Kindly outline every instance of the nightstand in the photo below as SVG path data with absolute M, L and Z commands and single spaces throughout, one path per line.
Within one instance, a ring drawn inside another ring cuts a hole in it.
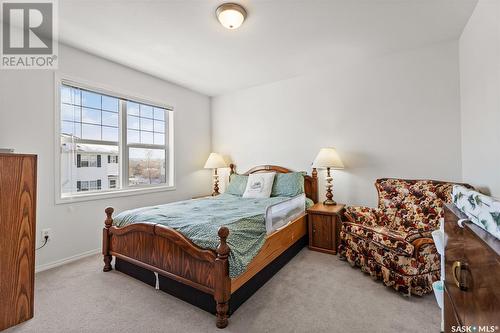
M 336 254 L 338 245 L 339 234 L 342 221 L 342 216 L 345 205 L 341 204 L 333 205 L 325 205 L 322 203 L 318 203 L 307 209 L 308 217 L 309 239 L 309 249 L 331 254 Z

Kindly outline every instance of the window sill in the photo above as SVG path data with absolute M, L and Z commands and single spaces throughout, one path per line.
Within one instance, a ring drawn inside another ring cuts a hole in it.
M 78 202 L 91 201 L 98 200 L 121 197 L 139 195 L 147 194 L 151 193 L 176 190 L 175 186 L 164 185 L 162 186 L 147 187 L 133 188 L 129 188 L 120 190 L 92 193 L 77 194 L 70 196 L 64 196 L 56 197 L 56 204 L 68 204 Z

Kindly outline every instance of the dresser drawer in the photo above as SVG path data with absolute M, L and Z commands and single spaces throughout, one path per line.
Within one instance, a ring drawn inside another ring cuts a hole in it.
M 445 210 L 445 232 L 447 239 L 445 251 L 445 294 L 444 298 L 445 332 L 452 332 L 452 326 L 469 326 L 490 327 L 500 326 L 500 248 L 499 241 L 482 229 L 470 222 L 464 222 L 462 227 L 458 225 L 458 220 L 466 217 L 453 206 L 447 206 Z
M 471 228 L 478 228 L 468 222 L 463 230 L 464 242 L 464 263 L 468 266 L 464 273 L 466 280 L 467 291 L 462 291 L 465 312 L 464 310 L 464 324 L 469 325 L 500 326 L 500 258 L 489 247 L 485 247 L 484 243 Z
M 445 331 L 446 333 L 451 332 L 452 332 L 452 327 L 455 327 L 462 326 L 461 322 L 460 322 L 458 313 L 456 311 L 455 305 L 454 305 L 452 300 L 448 292 L 445 287 L 444 296 L 444 325 Z

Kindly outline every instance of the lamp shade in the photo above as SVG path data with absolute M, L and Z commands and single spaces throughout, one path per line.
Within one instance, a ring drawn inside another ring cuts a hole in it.
M 343 169 L 344 166 L 338 154 L 334 148 L 322 148 L 316 157 L 313 163 L 313 167 L 318 168 L 326 168 Z
M 221 168 L 227 167 L 227 164 L 221 155 L 217 153 L 211 153 L 208 158 L 205 164 L 204 168 L 208 169 L 212 169 Z

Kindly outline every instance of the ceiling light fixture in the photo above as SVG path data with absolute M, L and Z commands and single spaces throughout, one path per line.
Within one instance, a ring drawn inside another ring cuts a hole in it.
M 241 6 L 237 4 L 233 3 L 226 3 L 219 6 L 216 10 L 216 15 L 220 23 L 226 28 L 231 30 L 236 29 L 241 26 L 245 19 L 247 15 L 246 10 Z

